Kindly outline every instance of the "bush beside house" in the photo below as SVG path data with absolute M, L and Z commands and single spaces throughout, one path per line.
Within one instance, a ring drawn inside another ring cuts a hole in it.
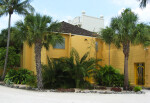
M 44 87 L 47 88 L 91 88 L 91 85 L 87 79 L 86 81 L 86 77 L 89 77 L 91 73 L 92 75 L 94 68 L 95 70 L 96 64 L 97 59 L 91 58 L 87 59 L 87 58 L 89 54 L 88 52 L 86 53 L 80 58 L 78 52 L 74 49 L 73 49 L 69 58 L 60 58 L 56 60 L 50 59 L 48 57 L 48 65 L 43 65 L 43 79 Z
M 13 47 L 9 47 L 8 59 L 7 68 L 12 68 L 21 66 L 20 65 L 20 54 L 18 54 L 16 53 L 16 49 Z M 1 47 L 0 50 L 0 68 L 3 68 L 5 62 L 4 59 L 5 61 L 6 49 L 4 47 Z
M 23 68 L 21 68 L 17 70 L 13 69 L 10 69 L 6 75 L 4 80 L 6 84 L 10 85 L 11 84 L 24 84 L 29 85 L 35 87 L 36 85 L 36 77 L 33 73 L 33 72 Z
M 96 70 L 95 73 L 94 77 L 98 85 L 112 87 L 122 87 L 123 86 L 124 76 L 121 74 L 120 74 L 118 70 L 111 66 L 104 65 L 106 66 L 102 67 L 101 68 Z

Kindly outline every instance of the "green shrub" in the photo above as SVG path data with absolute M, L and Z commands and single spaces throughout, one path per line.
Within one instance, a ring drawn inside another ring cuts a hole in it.
M 92 74 L 94 69 L 95 69 L 96 65 L 95 65 L 97 60 L 96 60 L 93 58 L 86 59 L 88 58 L 89 53 L 87 53 L 80 59 L 78 52 L 74 49 L 73 49 L 69 58 L 60 58 L 56 60 L 53 60 L 48 58 L 48 65 L 44 65 L 42 66 L 43 70 L 42 69 L 43 75 L 43 79 L 44 87 L 47 88 L 91 88 L 91 85 L 89 85 L 88 81 L 85 80 L 85 78 L 90 76 L 91 72 Z
M 20 65 L 20 54 L 17 54 L 15 48 L 13 47 L 9 47 L 8 58 L 7 67 L 10 68 L 19 67 Z M 5 61 L 6 49 L 4 48 L 0 48 L 0 68 L 3 68 Z
M 65 68 L 69 69 L 70 71 L 71 76 L 70 76 L 75 82 L 75 87 L 78 88 L 82 88 L 84 84 L 87 84 L 88 80 L 87 82 L 85 78 L 87 77 L 91 77 L 90 76 L 93 72 L 94 69 L 96 69 L 97 64 L 95 63 L 102 60 L 97 60 L 94 58 L 88 58 L 89 54 L 89 52 L 85 53 L 80 59 L 80 57 L 78 53 L 75 49 L 72 49 L 70 56 L 70 58 L 61 58 L 64 63 Z
M 124 76 L 123 75 L 119 73 L 120 72 L 111 66 L 109 66 L 105 65 L 105 66 L 100 68 L 100 69 L 95 70 L 95 74 L 94 77 L 96 81 L 98 84 L 98 85 L 105 86 L 110 86 L 113 87 L 111 86 L 115 87 L 113 86 L 118 87 L 122 87 L 123 85 L 124 80 Z
M 23 45 L 23 40 L 20 33 L 19 35 L 16 30 L 18 28 L 12 27 L 11 26 L 10 31 L 11 31 L 10 40 L 9 46 L 12 47 L 16 48 L 15 49 L 15 51 L 17 54 L 21 52 Z M 0 47 L 4 47 L 4 49 L 7 45 L 8 30 L 9 29 L 3 29 L 2 31 L 1 29 L 0 38 Z
M 7 82 L 12 82 L 16 84 L 26 84 L 31 86 L 35 86 L 36 84 L 36 78 L 33 73 L 33 72 L 26 69 L 21 68 L 21 69 L 16 70 L 14 69 L 10 69 L 6 75 L 4 80 L 7 84 Z
M 135 86 L 133 90 L 136 92 L 141 91 L 143 89 L 139 86 Z
M 61 61 L 60 63 L 60 59 L 56 60 L 53 60 L 48 58 L 48 65 L 42 65 L 42 72 L 43 80 L 44 88 L 74 88 L 75 82 L 72 78 L 70 73 L 69 71 L 71 70 L 64 68 L 64 65 Z

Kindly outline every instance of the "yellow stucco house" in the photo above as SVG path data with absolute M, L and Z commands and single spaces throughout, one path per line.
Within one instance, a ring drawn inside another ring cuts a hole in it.
M 96 38 L 93 33 L 84 29 L 80 28 L 77 26 L 72 25 L 65 22 L 62 22 L 61 33 L 62 31 L 62 36 L 64 37 L 64 41 L 65 41 L 63 45 L 56 44 L 56 46 L 52 47 L 51 45 L 48 51 L 47 49 L 43 48 L 42 49 L 41 55 L 42 53 L 41 62 L 44 64 L 48 63 L 47 62 L 47 56 L 49 56 L 51 58 L 70 57 L 70 52 L 73 46 L 79 53 L 80 55 L 81 56 L 87 52 L 88 50 L 90 53 L 90 57 L 93 57 L 98 59 L 102 59 L 102 62 L 101 60 L 100 65 L 105 66 L 103 65 L 108 65 L 109 60 L 109 56 L 108 55 L 109 49 L 107 45 L 101 40 Z M 131 85 L 141 85 L 146 87 L 150 87 L 150 50 L 147 48 L 143 48 L 143 47 L 139 45 L 140 46 L 131 46 L 129 58 L 129 62 L 128 66 L 129 70 L 129 78 Z M 34 51 L 34 46 L 30 47 L 25 43 L 24 42 L 23 49 L 23 54 L 22 65 L 23 67 L 33 71 L 36 73 L 35 63 L 34 56 L 35 56 Z M 115 46 L 111 45 L 110 54 L 110 64 L 114 67 L 120 70 L 121 73 L 124 73 L 124 56 L 122 50 L 123 49 L 117 49 Z

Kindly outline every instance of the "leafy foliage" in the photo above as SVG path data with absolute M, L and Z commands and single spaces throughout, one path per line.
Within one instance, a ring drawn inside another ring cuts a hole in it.
M 140 6 L 141 8 L 145 8 L 147 4 L 149 1 L 150 0 L 137 0 L 140 1 Z
M 143 89 L 139 86 L 135 86 L 133 90 L 136 92 L 141 91 Z
M 15 27 L 13 27 L 9 30 L 11 30 L 10 41 L 10 46 L 15 48 L 16 49 L 16 53 L 20 53 L 23 46 L 23 41 L 20 35 L 22 34 L 18 33 L 17 32 L 17 31 Z M 0 47 L 6 47 L 7 45 L 7 39 L 8 33 L 8 29 L 4 29 L 1 31 L 0 38 Z
M 134 45 L 143 44 L 145 46 L 146 46 L 149 44 L 150 36 L 149 29 L 147 25 L 140 23 L 142 24 L 138 24 L 138 16 L 131 11 L 132 10 L 128 8 L 124 10 L 120 16 L 112 18 L 111 23 L 110 29 L 111 27 L 114 33 L 115 33 L 113 37 L 113 42 L 116 46 L 117 47 L 119 48 L 126 45 L 130 43 Z M 146 43 L 147 45 L 145 45 Z
M 33 72 L 23 68 L 17 70 L 13 69 L 10 69 L 5 77 L 4 81 L 7 83 L 9 81 L 10 81 L 16 84 L 25 84 L 33 86 L 37 85 L 36 84 L 36 78 L 33 73 Z
M 77 51 L 73 48 L 71 52 L 70 58 L 61 58 L 63 62 L 64 60 L 65 66 L 66 67 L 64 68 L 69 69 L 73 79 L 75 80 L 76 86 L 78 88 L 83 86 L 81 85 L 88 81 L 85 80 L 85 77 L 89 77 L 90 75 L 91 74 L 92 74 L 94 69 L 95 69 L 97 64 L 95 63 L 101 60 L 97 60 L 93 58 L 91 58 L 87 59 L 87 58 L 89 54 L 89 52 L 85 53 L 81 58 L 80 60 L 80 57 Z
M 101 33 L 100 38 L 102 39 L 106 42 L 105 43 L 110 45 L 113 41 L 113 37 L 115 33 L 114 32 L 112 28 L 106 27 L 104 30 L 103 28 L 101 32 L 100 35 Z
M 18 54 L 16 53 L 16 49 L 13 47 L 9 47 L 8 61 L 7 67 L 10 68 L 19 67 L 20 65 L 20 54 Z M 4 48 L 0 48 L 0 67 L 3 68 L 4 64 L 5 57 L 6 53 L 6 49 Z
M 90 87 L 90 84 L 86 80 L 85 78 L 90 76 L 91 73 L 92 75 L 94 68 L 95 70 L 96 65 L 96 61 L 99 61 L 92 58 L 87 59 L 89 53 L 84 54 L 84 56 L 80 59 L 78 52 L 74 49 L 71 52 L 71 56 L 68 58 L 60 58 L 56 60 L 54 60 L 48 59 L 48 65 L 44 65 L 43 68 L 43 79 L 45 87 L 47 87 L 54 88 L 54 87 L 58 88 L 62 87 L 66 88 L 70 87 L 71 88 L 79 88 Z
M 43 70 L 42 74 L 43 76 L 43 80 L 44 88 L 74 88 L 75 83 L 73 79 L 71 78 L 71 74 L 70 74 L 68 69 L 64 68 L 64 66 L 62 62 L 61 63 L 60 59 L 55 60 L 51 59 L 48 58 L 48 65 L 44 65 L 42 66 Z
M 121 87 L 123 86 L 124 76 L 123 75 L 119 73 L 120 72 L 111 66 L 104 65 L 106 66 L 102 67 L 101 68 L 96 70 L 94 76 L 95 79 L 98 84 L 98 85 L 105 86 L 112 86 L 110 87 L 114 86 Z
M 32 44 L 39 43 L 41 43 L 41 46 L 44 46 L 47 50 L 49 47 L 49 45 L 55 45 L 56 42 L 62 43 L 63 42 L 63 38 L 59 33 L 55 33 L 56 30 L 57 32 L 57 29 L 61 26 L 60 23 L 56 22 L 57 21 L 52 21 L 52 18 L 49 16 L 43 15 L 45 16 L 43 16 L 39 14 L 33 15 L 35 14 L 30 14 L 25 17 L 24 22 L 22 21 L 18 21 L 16 24 L 17 29 L 18 27 L 18 34 L 20 34 L 21 38 L 29 44 L 29 46 L 32 46 Z
M 27 15 L 29 12 L 27 11 L 29 11 L 33 12 L 34 10 L 34 9 L 30 4 L 30 0 L 23 0 L 25 1 L 19 0 L 0 0 L 0 17 L 4 15 L 12 14 L 15 13 L 23 15 Z

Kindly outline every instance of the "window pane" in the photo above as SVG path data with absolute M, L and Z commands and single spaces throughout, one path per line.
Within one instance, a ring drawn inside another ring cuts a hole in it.
M 62 43 L 57 42 L 54 46 L 53 48 L 58 49 L 65 49 L 65 37 Z

